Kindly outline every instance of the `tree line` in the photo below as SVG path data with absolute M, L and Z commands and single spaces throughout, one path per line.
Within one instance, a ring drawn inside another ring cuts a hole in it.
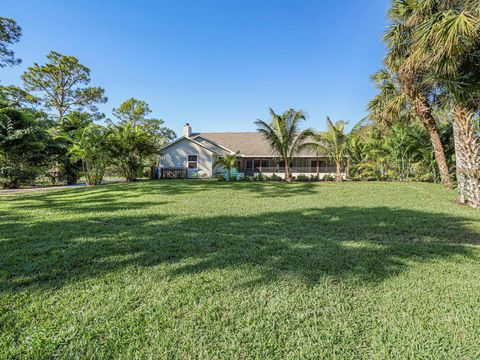
M 387 127 L 368 118 L 357 123 L 350 132 L 346 131 L 347 122 L 341 120 L 334 122 L 327 116 L 327 132 L 317 132 L 310 128 L 302 129 L 300 124 L 307 119 L 305 111 L 290 109 L 282 113 L 276 113 L 270 108 L 271 119 L 267 121 L 260 120 L 256 121 L 257 131 L 263 135 L 272 150 L 285 164 L 285 178 L 288 182 L 293 180 L 292 172 L 290 168 L 293 158 L 305 150 L 310 150 L 313 155 L 322 158 L 327 157 L 336 170 L 335 181 L 343 181 L 342 168 L 349 167 L 349 179 L 354 180 L 376 180 L 419 181 L 440 182 L 441 178 L 435 158 L 429 134 L 417 121 L 395 121 Z M 446 160 L 449 168 L 454 167 L 454 147 L 452 126 L 445 120 L 439 121 L 438 128 L 440 139 L 446 155 Z M 228 169 L 234 167 L 235 154 L 233 158 L 227 157 L 219 163 Z
M 439 181 L 447 188 L 458 187 L 458 202 L 480 208 L 480 147 L 479 132 L 480 94 L 480 7 L 477 0 L 392 0 L 388 14 L 389 24 L 384 39 L 387 50 L 382 69 L 371 77 L 379 93 L 368 103 L 368 116 L 354 127 L 350 133 L 345 133 L 345 122 L 328 122 L 328 133 L 322 135 L 300 129 L 300 122 L 306 119 L 304 113 L 290 110 L 282 114 L 271 113 L 272 119 L 268 122 L 257 121 L 256 125 L 284 161 L 289 173 L 289 158 L 304 145 L 327 153 L 338 167 L 349 158 L 352 178 L 375 180 L 400 180 Z M 90 70 L 74 57 L 51 52 L 44 65 L 34 64 L 22 76 L 23 88 L 0 86 L 0 180 L 4 186 L 10 187 L 28 183 L 46 169 L 52 180 L 74 183 L 82 173 L 90 184 L 98 183 L 107 169 L 113 168 L 128 180 L 135 179 L 145 164 L 154 162 L 160 146 L 174 137 L 173 131 L 165 127 L 162 120 L 148 118 L 150 111 L 147 103 L 131 98 L 112 111 L 116 122 L 106 120 L 107 126 L 97 124 L 104 117 L 96 107 L 107 100 L 102 88 L 90 86 Z M 21 30 L 13 19 L 0 18 L 0 67 L 17 65 L 20 61 L 9 47 L 21 38 Z
M 164 120 L 149 117 L 152 111 L 146 102 L 133 98 L 128 99 L 111 111 L 115 120 L 107 119 L 98 109 L 98 105 L 108 101 L 103 88 L 90 86 L 91 78 L 89 68 L 82 64 L 73 56 L 67 56 L 54 51 L 48 53 L 46 63 L 42 64 L 35 63 L 22 74 L 23 87 L 9 86 L 0 86 L 0 185 L 5 188 L 15 188 L 33 183 L 39 176 L 47 176 L 53 183 L 64 182 L 74 185 L 82 175 L 89 185 L 100 184 L 107 169 L 122 176 L 128 181 L 136 180 L 148 166 L 154 165 L 161 147 L 167 142 L 175 138 L 175 133 L 164 125 Z M 0 67 L 18 65 L 21 61 L 8 46 L 20 40 L 22 30 L 13 19 L 0 18 Z M 101 119 L 106 125 L 100 124 Z

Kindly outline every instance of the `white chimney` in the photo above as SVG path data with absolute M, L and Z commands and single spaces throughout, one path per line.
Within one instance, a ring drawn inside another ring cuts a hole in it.
M 188 136 L 189 138 L 192 132 L 192 129 L 190 125 L 188 124 L 190 123 L 186 123 L 183 127 L 183 136 L 188 138 Z

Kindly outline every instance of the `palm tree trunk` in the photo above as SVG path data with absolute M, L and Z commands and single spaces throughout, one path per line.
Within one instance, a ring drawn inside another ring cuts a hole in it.
M 431 108 L 426 99 L 422 98 L 417 98 L 415 102 L 415 108 L 416 112 L 421 118 L 423 123 L 429 134 L 432 144 L 435 156 L 436 161 L 440 172 L 441 182 L 445 188 L 451 189 L 452 185 L 446 160 L 443 146 L 441 142 L 435 120 L 432 115 Z
M 456 164 L 456 170 L 459 195 L 458 199 L 460 203 L 467 203 L 476 208 L 480 207 L 480 141 L 475 124 L 475 113 L 457 104 L 453 110 L 453 118 Z
M 285 180 L 288 182 L 292 182 L 293 179 L 292 178 L 291 170 L 290 166 L 289 159 L 285 157 L 284 159 L 285 165 Z
M 338 182 L 342 182 L 343 180 L 341 173 L 341 163 L 340 161 L 336 159 L 335 161 L 336 163 L 336 181 Z

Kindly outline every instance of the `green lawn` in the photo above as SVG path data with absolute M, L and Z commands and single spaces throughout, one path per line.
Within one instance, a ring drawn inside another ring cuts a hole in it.
M 454 204 L 455 193 L 446 192 L 439 185 L 411 183 L 351 183 L 337 184 L 223 183 L 203 181 L 156 181 L 5 196 L 0 196 L 0 358 L 200 358 L 205 359 L 272 358 L 380 359 L 391 358 L 480 359 L 480 211 Z

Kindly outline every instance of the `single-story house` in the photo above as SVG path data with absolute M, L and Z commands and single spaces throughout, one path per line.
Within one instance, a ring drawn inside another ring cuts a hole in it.
M 228 154 L 237 154 L 237 169 L 246 175 L 251 176 L 261 173 L 267 176 L 274 174 L 284 177 L 285 163 L 273 153 L 263 135 L 257 132 L 234 132 L 194 133 L 188 123 L 183 126 L 183 136 L 175 140 L 162 148 L 159 161 L 160 173 L 165 173 L 169 171 L 183 169 L 188 178 L 211 177 L 221 173 L 223 169 L 213 166 L 217 159 Z M 335 176 L 335 166 L 326 156 L 318 155 L 311 151 L 306 150 L 295 156 L 291 164 L 293 176 L 318 174 L 321 178 L 327 175 Z M 348 167 L 342 170 L 343 176 L 347 176 Z

